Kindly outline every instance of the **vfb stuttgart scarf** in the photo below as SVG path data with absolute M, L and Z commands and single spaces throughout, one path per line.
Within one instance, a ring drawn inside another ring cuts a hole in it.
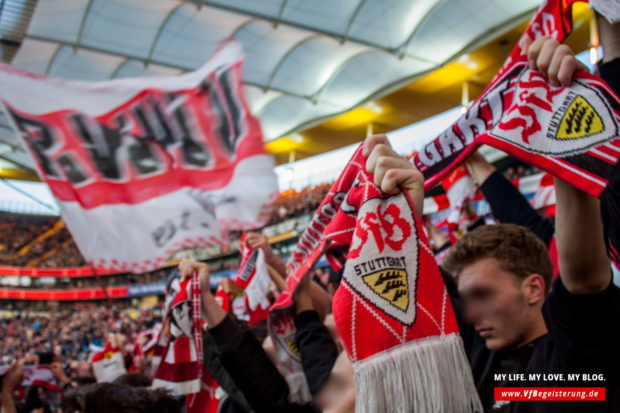
M 270 291 L 270 286 L 271 280 L 269 276 L 263 251 L 259 249 L 255 249 L 249 246 L 246 241 L 247 233 L 243 233 L 239 242 L 242 257 L 240 266 L 234 282 L 246 294 L 241 298 L 242 302 L 239 309 L 242 314 L 235 314 L 236 318 L 245 317 L 251 327 L 267 319 L 269 307 L 271 306 Z M 227 312 L 233 311 L 231 299 L 224 291 L 220 285 L 216 293 L 216 299 L 222 308 Z
M 271 332 L 283 353 L 298 361 L 297 347 L 288 343 L 295 338 L 288 329 L 292 292 L 321 255 L 348 248 L 342 282 L 333 299 L 333 315 L 344 345 L 356 372 L 356 412 L 471 412 L 482 411 L 462 344 L 452 307 L 421 223 L 416 215 L 406 194 L 387 195 L 381 192 L 364 168 L 365 162 L 360 146 L 320 206 L 299 240 L 290 262 L 287 289 L 274 304 L 271 313 Z
M 180 396 L 185 394 L 185 410 L 189 413 L 199 413 L 214 412 L 218 411 L 219 401 L 216 396 L 216 391 L 219 386 L 210 374 L 204 370 L 203 362 L 201 297 L 199 277 L 198 273 L 193 273 L 189 279 L 182 281 L 176 275 L 171 279 L 166 290 L 166 298 L 165 315 L 163 326 L 154 349 L 153 365 L 156 372 L 152 387 L 162 387 L 171 390 L 173 394 Z
M 201 378 L 203 374 L 201 313 L 199 276 L 195 272 L 191 277 L 183 281 L 174 277 L 167 290 L 167 298 L 164 322 L 156 350 L 160 357 L 152 387 L 163 387 L 169 389 L 176 395 L 185 395 L 199 392 L 201 388 Z
M 613 255 L 620 245 L 620 232 L 617 228 L 620 221 L 620 166 L 616 166 L 620 155 L 619 121 L 620 117 L 620 100 L 602 80 L 591 74 L 578 71 L 570 87 L 554 87 L 538 72 L 528 68 L 525 56 L 521 56 L 522 47 L 526 38 L 534 39 L 544 35 L 562 42 L 572 29 L 571 9 L 576 0 L 547 0 L 538 11 L 520 41 L 496 77 L 462 117 L 414 156 L 413 162 L 425 176 L 425 189 L 431 188 L 481 144 L 487 144 L 542 169 L 592 195 L 600 198 L 607 246 Z

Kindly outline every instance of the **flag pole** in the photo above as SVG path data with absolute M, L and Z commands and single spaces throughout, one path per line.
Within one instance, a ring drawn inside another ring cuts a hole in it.
M 107 292 L 107 290 L 95 268 L 90 262 L 89 266 L 92 272 L 100 286 L 109 305 L 110 304 L 111 306 L 111 300 Z

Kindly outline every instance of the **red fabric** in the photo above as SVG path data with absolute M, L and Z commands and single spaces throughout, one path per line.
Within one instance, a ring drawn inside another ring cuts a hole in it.
M 554 271 L 554 278 L 558 277 L 559 275 L 559 258 L 557 248 L 556 240 L 556 236 L 554 235 L 551 240 L 549 247 L 549 252 L 551 260 L 553 265 Z
M 259 272 L 266 271 L 266 268 L 258 268 L 257 266 L 259 251 L 251 247 L 246 243 L 247 233 L 241 235 L 240 244 L 240 249 L 242 257 L 238 272 L 234 281 L 237 286 L 246 291 L 257 275 L 267 275 Z M 269 310 L 269 305 L 260 305 L 253 309 L 248 302 L 247 294 L 243 302 L 245 307 L 244 311 L 249 319 L 249 324 L 253 326 L 267 319 Z M 232 313 L 233 309 L 231 297 L 225 293 L 220 283 L 216 292 L 215 298 L 223 309 L 228 313 Z M 265 302 L 271 302 L 267 297 Z
M 460 165 L 453 170 L 447 177 L 442 180 L 441 184 L 445 191 L 449 191 L 452 186 L 459 180 L 470 175 L 464 165 Z
M 145 359 L 145 356 L 139 343 L 135 342 L 134 345 L 131 357 L 132 357 L 132 362 L 128 370 L 130 372 L 138 372 L 142 373 L 143 371 L 142 367 L 141 367 L 135 363 L 139 360 L 142 360 L 143 363 Z
M 227 313 L 231 313 L 232 310 L 229 295 L 224 292 L 222 285 L 222 281 L 221 280 L 216 291 L 215 298 L 218 303 Z
M 155 355 L 159 357 L 153 387 L 164 387 L 172 390 L 175 395 L 182 395 L 200 392 L 201 378 L 203 373 L 202 356 L 202 338 L 199 276 L 195 272 L 190 278 L 183 281 L 173 280 L 167 291 L 167 302 L 163 327 L 155 349 Z
M 294 326 L 291 320 L 292 297 L 297 285 L 324 251 L 329 256 L 331 250 L 349 247 L 342 282 L 334 297 L 332 306 L 335 320 L 349 356 L 353 361 L 361 360 L 373 354 L 414 339 L 457 332 L 458 328 L 445 288 L 428 242 L 423 233 L 423 225 L 416 216 L 409 200 L 404 193 L 390 195 L 382 194 L 364 168 L 366 160 L 361 154 L 361 145 L 334 184 L 299 240 L 290 260 L 287 288 L 272 307 L 270 316 L 273 336 L 277 344 L 291 360 L 288 365 L 294 368 L 300 357 L 287 345 L 294 336 Z
M 526 37 L 533 39 L 545 35 L 561 41 L 572 31 L 571 9 L 576 0 L 548 0 L 539 9 L 519 43 L 494 79 L 466 113 L 436 139 L 428 144 L 414 157 L 413 162 L 425 176 L 425 188 L 429 189 L 446 176 L 481 144 L 487 144 L 561 178 L 593 196 L 598 196 L 605 187 L 620 154 L 619 122 L 620 102 L 611 89 L 600 79 L 589 73 L 578 71 L 570 87 L 551 87 L 541 74 L 528 68 L 525 56 L 521 56 L 521 47 Z
M 185 404 L 187 413 L 218 413 L 219 401 L 216 397 L 216 392 L 220 385 L 206 372 L 203 375 L 201 382 L 201 391 L 194 395 L 187 396 Z

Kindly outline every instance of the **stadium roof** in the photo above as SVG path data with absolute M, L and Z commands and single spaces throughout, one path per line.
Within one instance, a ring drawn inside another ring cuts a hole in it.
M 541 0 L 506 1 L 502 0 L 211 0 L 4 0 L 0 16 L 0 58 L 16 66 L 41 74 L 72 79 L 95 80 L 139 76 L 169 76 L 199 67 L 211 54 L 221 40 L 234 36 L 242 43 L 247 57 L 243 72 L 250 107 L 260 118 L 269 149 L 277 155 L 279 162 L 286 162 L 292 150 L 298 158 L 324 152 L 356 142 L 364 137 L 370 123 L 376 132 L 385 132 L 425 118 L 460 104 L 463 83 L 467 82 L 472 98 L 482 91 L 512 47 Z M 12 177 L 33 180 L 33 162 L 23 150 L 19 140 L 0 117 L 0 157 L 12 164 L 0 164 L 0 168 L 17 170 Z M 582 50 L 587 42 L 587 27 L 575 34 Z M 586 14 L 581 6 L 581 23 Z

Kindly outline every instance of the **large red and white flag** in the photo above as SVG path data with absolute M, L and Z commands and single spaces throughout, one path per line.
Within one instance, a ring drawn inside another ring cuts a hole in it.
M 177 249 L 225 242 L 228 229 L 246 230 L 266 224 L 277 189 L 273 158 L 265 152 L 259 122 L 251 113 L 244 98 L 241 74 L 242 54 L 240 44 L 227 42 L 200 68 L 177 77 L 120 79 L 100 82 L 81 82 L 42 77 L 0 63 L 0 99 L 11 124 L 20 135 L 35 160 L 40 177 L 47 183 L 57 200 L 66 223 L 83 255 L 92 265 L 136 272 L 160 267 Z

